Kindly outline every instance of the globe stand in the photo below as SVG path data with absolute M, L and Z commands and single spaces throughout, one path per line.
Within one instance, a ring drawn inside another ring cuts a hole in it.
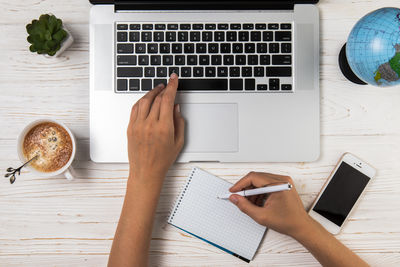
M 355 73 L 351 69 L 347 59 L 346 52 L 346 44 L 344 44 L 340 52 L 339 57 L 339 66 L 344 76 L 349 80 L 354 83 L 361 85 L 367 85 L 367 83 L 366 83 L 357 77 Z

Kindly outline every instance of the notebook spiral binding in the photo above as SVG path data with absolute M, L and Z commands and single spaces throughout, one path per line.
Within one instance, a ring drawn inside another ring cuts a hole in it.
M 177 197 L 173 205 L 168 219 L 168 223 L 171 223 L 182 200 L 192 180 L 194 174 L 197 169 L 195 166 L 191 171 L 189 176 L 186 182 L 181 190 L 181 192 Z

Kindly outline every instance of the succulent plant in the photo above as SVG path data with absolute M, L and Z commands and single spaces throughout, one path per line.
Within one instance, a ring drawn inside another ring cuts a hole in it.
M 26 40 L 31 44 L 29 48 L 31 52 L 36 52 L 39 54 L 47 54 L 50 56 L 54 56 L 61 46 L 62 41 L 69 35 L 63 28 L 61 19 L 56 18 L 54 15 L 45 14 L 40 16 L 39 20 L 33 20 L 32 23 L 27 25 L 26 29 L 29 35 Z

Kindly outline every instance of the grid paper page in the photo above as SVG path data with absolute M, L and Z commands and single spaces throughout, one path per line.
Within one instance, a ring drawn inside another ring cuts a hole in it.
M 222 179 L 208 173 L 198 168 L 194 168 L 191 173 L 184 188 L 178 198 L 168 220 L 171 224 L 182 229 L 216 244 L 249 260 L 252 260 L 257 249 L 265 232 L 266 227 L 260 225 L 248 216 L 240 211 L 237 207 L 228 200 L 222 200 L 217 198 L 217 196 L 228 192 L 232 184 Z

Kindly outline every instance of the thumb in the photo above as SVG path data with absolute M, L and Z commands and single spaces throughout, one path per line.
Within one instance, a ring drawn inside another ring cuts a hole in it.
M 174 118 L 175 136 L 175 140 L 176 144 L 178 144 L 180 149 L 181 149 L 184 143 L 184 136 L 185 122 L 180 111 L 180 105 L 178 104 L 176 104 L 174 110 Z
M 246 198 L 242 196 L 236 194 L 232 194 L 229 198 L 230 201 L 238 207 L 241 211 L 249 216 L 258 222 L 259 216 L 261 215 L 262 209 L 261 207 L 258 207 L 252 203 Z

